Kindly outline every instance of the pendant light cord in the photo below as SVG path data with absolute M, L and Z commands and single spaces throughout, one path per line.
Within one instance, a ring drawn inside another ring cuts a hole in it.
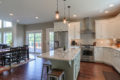
M 58 10 L 58 0 L 57 1 L 57 12 Z
M 67 0 L 64 0 L 64 19 L 66 15 L 65 12 L 66 8 L 65 1 Z
M 68 12 L 69 22 L 70 20 L 70 10 L 71 6 L 68 6 Z

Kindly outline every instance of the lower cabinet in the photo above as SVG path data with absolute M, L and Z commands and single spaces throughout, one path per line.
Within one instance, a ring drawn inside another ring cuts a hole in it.
M 112 48 L 102 47 L 95 47 L 94 52 L 95 62 L 100 62 L 111 65 L 120 73 L 120 51 Z
M 112 51 L 113 53 L 112 49 L 108 48 L 104 47 L 106 48 L 103 48 L 103 62 L 107 64 L 111 65 L 112 59 Z
M 94 57 L 95 55 L 94 60 L 97 62 L 103 62 L 103 48 L 101 47 L 95 47 L 94 50 Z

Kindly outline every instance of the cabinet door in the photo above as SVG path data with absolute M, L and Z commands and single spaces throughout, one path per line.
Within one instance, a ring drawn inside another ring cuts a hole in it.
M 75 39 L 80 39 L 80 22 L 76 22 L 74 23 L 75 33 Z
M 112 64 L 117 71 L 120 72 L 120 63 L 119 65 L 120 61 L 120 52 L 116 50 L 115 49 L 112 59 L 113 57 L 112 62 Z
M 54 25 L 54 31 L 68 31 L 68 27 L 67 24 L 62 23 L 64 22 L 55 22 Z
M 103 55 L 104 59 L 103 59 L 105 63 L 110 64 L 108 65 L 112 65 L 111 62 L 112 62 L 112 58 L 111 55 L 113 51 L 111 51 L 113 50 L 109 48 L 104 48 L 103 53 Z
M 70 23 L 70 25 L 68 29 L 68 31 L 69 39 L 73 39 L 71 40 L 75 39 L 75 35 L 74 37 L 75 34 L 74 32 L 75 28 L 74 30 L 74 24 L 72 23 Z
M 97 47 L 94 49 L 95 61 L 99 62 L 103 62 L 103 48 L 99 47 Z

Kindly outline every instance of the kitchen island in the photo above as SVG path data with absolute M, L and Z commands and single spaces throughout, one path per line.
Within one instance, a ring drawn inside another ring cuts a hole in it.
M 51 61 L 52 65 L 52 68 L 63 69 L 65 73 L 65 80 L 77 80 L 77 77 L 80 70 L 80 48 L 69 48 L 71 49 L 67 49 L 66 51 L 63 51 L 63 49 L 58 49 L 48 52 L 41 54 L 37 57 L 42 58 L 43 58 Z

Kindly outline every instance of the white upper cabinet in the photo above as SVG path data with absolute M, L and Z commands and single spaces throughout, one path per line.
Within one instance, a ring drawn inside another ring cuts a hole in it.
M 68 42 L 69 42 L 68 46 L 71 47 L 71 41 L 76 40 L 80 40 L 80 22 L 71 22 L 69 27 L 68 28 Z
M 96 20 L 96 38 L 98 39 L 102 39 L 100 38 L 104 39 L 115 38 L 120 38 L 120 15 L 119 15 L 115 17 L 110 19 L 100 20 Z
M 54 32 L 61 31 L 68 31 L 68 24 L 64 24 L 63 22 L 55 22 L 54 25 Z
M 80 39 L 80 22 L 74 22 L 70 23 L 69 30 L 68 28 L 69 37 L 72 39 Z

